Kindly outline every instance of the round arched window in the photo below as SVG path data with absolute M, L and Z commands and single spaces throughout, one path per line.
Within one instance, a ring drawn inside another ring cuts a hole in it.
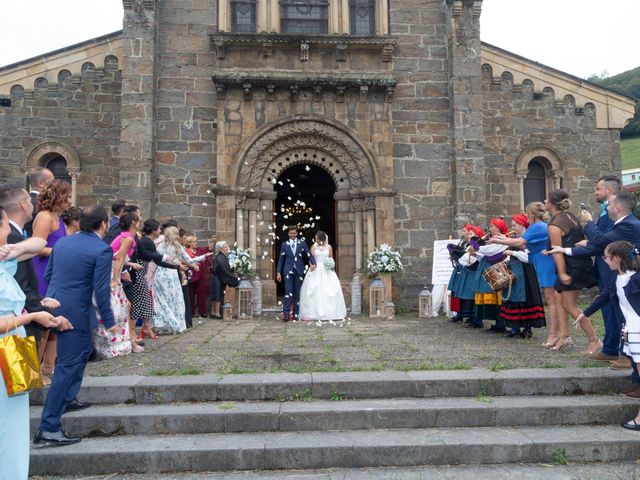
M 534 201 L 544 201 L 546 197 L 546 171 L 542 163 L 538 159 L 534 159 L 529 162 L 527 175 L 524 181 L 524 201 L 525 205 Z
M 66 159 L 62 156 L 59 155 L 52 158 L 46 162 L 45 167 L 52 171 L 56 179 L 62 180 L 71 183 L 71 177 L 68 172 L 67 167 L 67 163 Z

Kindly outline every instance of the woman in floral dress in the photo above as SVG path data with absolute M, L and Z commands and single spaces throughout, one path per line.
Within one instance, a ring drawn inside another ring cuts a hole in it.
M 154 317 L 153 322 L 155 327 L 161 330 L 169 330 L 175 333 L 180 333 L 186 330 L 185 313 L 185 306 L 180 279 L 179 275 L 172 269 L 160 268 L 155 271 L 153 282 Z M 179 259 L 188 265 L 199 262 L 211 255 L 211 252 L 191 259 L 179 241 L 179 230 L 172 226 L 164 229 L 164 241 L 158 246 L 157 253 Z

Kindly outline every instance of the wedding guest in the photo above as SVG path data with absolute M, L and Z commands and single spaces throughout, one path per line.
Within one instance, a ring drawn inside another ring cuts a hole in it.
M 461 266 L 460 277 L 455 285 L 456 296 L 460 299 L 460 313 L 465 322 L 467 327 L 478 328 L 483 328 L 482 318 L 478 319 L 474 316 L 475 306 L 475 284 L 474 279 L 478 264 L 471 256 L 471 247 L 469 243 L 466 248 L 462 255 L 458 258 L 458 262 Z M 473 239 L 479 239 L 483 237 L 484 233 L 481 227 L 469 224 L 465 224 L 463 228 L 463 238 L 467 238 L 469 242 Z
M 180 333 L 186 330 L 185 313 L 185 305 L 179 278 L 173 270 L 160 268 L 155 271 L 152 289 L 154 304 L 154 326 L 159 329 L 168 329 L 175 333 Z M 164 230 L 164 242 L 158 246 L 157 252 L 163 255 L 168 255 L 187 264 L 197 263 L 206 257 L 204 256 L 191 259 L 186 253 L 179 241 L 179 230 L 171 225 Z
M 126 200 L 122 199 L 118 199 L 112 204 L 111 209 L 111 216 L 109 220 L 109 230 L 119 224 L 119 220 L 120 216 L 124 213 L 124 209 L 127 205 Z
M 33 235 L 47 241 L 46 247 L 42 249 L 38 256 L 33 258 L 33 264 L 38 280 L 39 292 L 42 297 L 46 296 L 48 283 L 45 277 L 45 273 L 52 249 L 60 239 L 66 237 L 66 229 L 61 214 L 71 207 L 71 186 L 67 183 L 60 180 L 54 180 L 38 195 L 37 214 L 33 222 Z M 54 369 L 56 356 L 56 334 L 49 330 L 43 333 L 39 350 L 41 354 L 42 370 L 46 385 L 50 383 Z
M 230 250 L 226 241 L 218 241 L 215 245 L 215 258 L 212 275 L 211 293 L 212 301 L 212 318 L 221 319 L 222 315 L 221 307 L 224 303 L 224 298 L 226 285 L 234 287 L 239 285 L 239 278 L 232 273 L 228 259 L 228 255 Z
M 27 175 L 27 180 L 29 187 L 29 193 L 34 210 L 36 212 L 37 203 L 39 194 L 45 190 L 45 189 L 55 178 L 51 170 L 43 167 L 35 167 L 29 171 Z M 25 224 L 24 228 L 28 237 L 32 236 L 32 219 Z
M 82 211 L 80 207 L 72 207 L 67 210 L 60 215 L 65 225 L 66 233 L 67 235 L 71 235 L 77 233 L 80 229 L 79 223 L 80 215 Z
M 566 256 L 562 253 L 553 253 L 558 279 L 554 288 L 560 293 L 561 301 L 557 307 L 558 312 L 559 338 L 551 350 L 558 351 L 574 343 L 569 335 L 568 326 L 568 313 L 575 319 L 580 313 L 577 303 L 579 292 L 585 288 L 590 288 L 596 285 L 593 273 L 593 264 L 589 257 L 574 257 Z M 572 248 L 584 239 L 580 222 L 576 216 L 569 210 L 572 204 L 567 191 L 557 188 L 549 193 L 545 206 L 551 217 L 549 225 L 549 234 L 551 251 L 555 252 L 554 247 Z M 601 344 L 590 322 L 586 321 L 580 325 L 588 339 L 587 352 L 593 352 L 600 348 Z
M 60 419 L 64 412 L 90 407 L 90 404 L 78 401 L 76 397 L 80 389 L 84 371 L 89 357 L 94 350 L 90 331 L 98 326 L 95 311 L 99 312 L 106 328 L 114 332 L 117 328 L 111 308 L 109 283 L 112 265 L 112 251 L 101 239 L 107 232 L 108 220 L 107 210 L 95 206 L 84 209 L 80 219 L 81 232 L 61 239 L 53 250 L 46 274 L 49 280 L 48 295 L 59 300 L 61 305 L 55 312 L 69 319 L 74 329 L 59 333 L 57 364 L 42 413 L 41 422 L 34 436 L 34 444 L 40 447 L 68 445 L 79 442 L 80 438 L 69 437 L 63 430 Z M 94 297 L 97 309 L 93 306 Z
M 192 328 L 192 310 L 190 298 L 190 283 L 191 279 L 194 274 L 199 274 L 199 267 L 198 263 L 194 262 L 190 264 L 184 264 L 188 269 L 180 272 L 180 279 L 185 309 L 184 315 L 186 327 L 188 328 Z M 179 234 L 180 244 L 183 248 L 184 252 L 191 258 L 195 258 L 189 255 L 188 246 L 192 241 L 193 236 L 187 234 L 185 230 L 179 227 Z
M 197 315 L 201 317 L 207 317 L 210 313 L 209 302 L 211 279 L 214 258 L 212 254 L 199 264 L 199 277 L 194 273 L 192 277 L 189 291 L 191 298 L 191 307 L 194 314 L 197 310 Z M 205 246 L 197 247 L 193 250 L 193 256 L 197 256 L 214 251 L 215 245 L 217 239 L 216 234 L 213 234 Z
M 29 476 L 29 393 L 8 397 L 3 375 L 0 375 L 0 410 L 2 417 L 0 424 L 0 478 L 9 479 L 26 480 Z M 62 317 L 55 318 L 51 313 L 44 311 L 23 314 L 25 295 L 13 277 L 17 268 L 17 261 L 3 259 L 0 263 L 0 338 L 9 335 L 27 336 L 24 327 L 32 323 L 37 323 L 44 328 L 56 328 L 63 330 L 72 328 L 71 324 Z M 9 219 L 2 207 L 0 207 L 0 247 L 7 245 L 7 238 L 10 233 Z M 16 244 L 22 252 L 35 254 L 44 246 L 45 242 L 38 238 Z M 27 192 L 23 190 L 26 195 L 29 210 L 33 208 L 30 202 Z
M 623 350 L 625 355 L 629 356 L 632 360 L 632 368 L 638 377 L 637 364 L 640 360 L 640 250 L 629 241 L 616 241 L 605 247 L 604 259 L 610 269 L 616 272 L 616 278 L 607 287 L 576 319 L 574 323 L 578 326 L 588 321 L 588 317 L 611 301 L 620 308 L 624 318 L 625 324 L 624 328 L 625 342 Z M 636 417 L 627 422 L 621 424 L 624 428 L 632 430 L 640 430 L 640 411 Z M 640 388 L 639 384 L 635 384 L 624 393 L 633 398 L 640 398 Z
M 451 261 L 454 267 L 447 289 L 451 291 L 451 302 L 450 306 L 451 310 L 456 312 L 456 316 L 449 320 L 453 323 L 473 318 L 473 300 L 475 292 L 465 298 L 461 297 L 466 279 L 468 270 L 460 264 L 459 260 L 468 251 L 469 241 L 473 236 L 482 237 L 483 233 L 481 229 L 465 223 L 462 229 L 462 233 L 461 238 L 457 245 L 451 244 L 447 246 Z
M 160 225 L 155 219 L 149 219 L 144 222 L 142 230 L 142 237 L 138 238 L 137 249 L 137 253 L 138 263 L 142 266 L 142 270 L 137 272 L 134 284 L 134 299 L 131 309 L 131 319 L 143 319 L 140 340 L 147 338 L 154 340 L 158 338 L 152 329 L 152 321 L 154 314 L 151 286 L 153 283 L 153 276 L 157 267 L 172 269 L 176 270 L 180 267 L 174 263 L 175 259 L 167 255 L 162 255 L 157 252 L 154 241 L 160 234 Z

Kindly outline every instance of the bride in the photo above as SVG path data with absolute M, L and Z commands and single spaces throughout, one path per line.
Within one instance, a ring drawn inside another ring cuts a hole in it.
M 317 267 L 314 271 L 308 271 L 301 286 L 300 295 L 300 309 L 299 314 L 301 320 L 343 320 L 346 316 L 346 307 L 339 280 L 334 270 L 335 264 L 333 257 L 332 247 L 327 242 L 327 236 L 323 231 L 318 231 L 315 237 L 315 243 L 310 250 L 316 261 Z

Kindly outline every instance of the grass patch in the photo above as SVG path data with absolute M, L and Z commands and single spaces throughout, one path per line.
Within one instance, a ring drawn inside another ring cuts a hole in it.
M 546 363 L 542 365 L 538 368 L 553 369 L 560 368 L 564 368 L 564 365 L 556 363 Z
M 301 401 L 310 402 L 314 400 L 312 391 L 308 389 L 297 391 L 288 396 L 280 394 L 276 394 L 275 400 L 279 402 L 296 401 Z
M 235 403 L 233 402 L 226 402 L 218 406 L 219 410 L 226 411 L 231 409 L 235 407 Z
M 620 143 L 621 147 L 621 161 L 623 170 L 640 167 L 640 137 L 629 138 L 621 139 Z
M 586 361 L 581 361 L 578 366 L 580 368 L 605 368 L 610 366 L 611 365 L 607 362 L 596 361 L 588 360 L 584 360 Z
M 344 395 L 336 390 L 335 388 L 332 388 L 330 399 L 332 401 L 340 401 L 344 399 Z
M 554 465 L 559 466 L 563 465 L 567 465 L 568 462 L 566 456 L 566 452 L 564 448 L 556 448 L 553 452 L 552 456 L 553 462 Z
M 470 370 L 473 368 L 466 364 L 434 364 L 426 363 L 416 367 L 411 367 L 407 370 L 428 371 L 455 370 Z
M 203 373 L 203 371 L 196 367 L 184 367 L 180 368 L 159 369 L 150 371 L 149 374 L 151 376 L 176 376 L 195 375 L 199 375 Z
M 497 372 L 499 371 L 513 369 L 512 365 L 507 364 L 497 363 L 493 363 L 489 364 L 488 369 L 493 372 Z
M 475 398 L 476 401 L 484 403 L 493 403 L 494 399 L 486 394 L 480 393 Z

